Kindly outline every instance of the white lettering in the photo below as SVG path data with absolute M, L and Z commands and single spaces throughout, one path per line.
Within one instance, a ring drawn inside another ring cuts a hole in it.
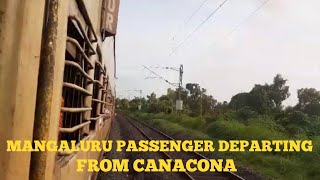
M 115 10 L 115 0 L 108 0 L 108 9 L 110 12 L 114 12 Z
M 113 15 L 111 13 L 107 13 L 107 26 L 110 31 L 114 30 L 112 28 L 113 19 Z

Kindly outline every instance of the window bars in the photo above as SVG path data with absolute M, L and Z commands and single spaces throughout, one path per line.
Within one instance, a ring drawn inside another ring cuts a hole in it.
M 103 120 L 104 110 L 104 104 L 106 104 L 106 102 L 103 97 L 104 97 L 104 95 L 103 91 L 105 91 L 107 87 L 103 84 L 105 84 L 104 78 L 105 80 L 106 72 L 106 68 L 103 68 L 102 62 L 102 58 L 101 51 L 99 46 L 97 46 L 97 48 L 98 60 L 95 61 L 94 80 L 93 90 L 92 103 L 92 107 L 91 116 L 90 120 L 95 122 L 90 125 L 90 130 L 95 129 L 96 125 L 96 121 L 100 119 L 101 117 Z
M 86 106 L 84 99 L 88 96 L 92 96 L 92 92 L 88 91 L 86 88 L 87 85 L 91 83 L 95 83 L 95 81 L 88 73 L 89 70 L 94 68 L 94 66 L 91 62 L 89 58 L 92 55 L 96 54 L 96 51 L 94 50 L 92 42 L 86 34 L 89 34 L 89 30 L 85 30 L 84 26 L 87 27 L 87 24 L 83 25 L 78 17 L 74 15 L 70 15 L 68 19 L 67 39 L 65 61 L 65 65 L 63 83 L 63 88 L 62 95 L 64 103 L 64 107 L 61 107 L 62 117 L 62 127 L 59 127 L 59 131 L 61 134 L 61 140 L 74 140 L 78 141 L 87 135 L 84 133 L 83 128 L 90 125 L 92 121 L 83 119 L 83 113 L 93 110 L 91 107 Z
M 97 42 L 98 40 L 87 12 L 83 3 L 81 0 L 77 0 L 77 8 L 73 8 L 69 14 L 68 21 L 65 58 L 65 64 L 63 81 L 62 102 L 59 130 L 59 140 L 75 140 L 78 142 L 79 140 L 87 138 L 90 131 L 96 130 L 97 120 L 105 118 L 105 109 L 111 104 L 108 100 L 109 95 L 109 83 L 107 75 L 107 68 L 103 66 L 101 49 Z M 97 55 L 97 60 L 89 59 L 93 55 Z

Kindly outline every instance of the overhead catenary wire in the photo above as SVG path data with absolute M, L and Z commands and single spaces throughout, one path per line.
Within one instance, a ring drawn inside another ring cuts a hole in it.
M 178 50 L 192 35 L 207 21 L 223 6 L 228 0 L 224 0 L 209 16 L 197 26 L 197 28 L 188 35 L 175 49 L 171 52 L 169 56 L 170 56 Z
M 208 0 L 204 0 L 196 10 L 196 11 L 193 12 L 191 16 L 187 18 L 182 26 L 181 25 L 177 32 L 180 32 L 182 29 L 193 17 L 201 8 L 206 2 Z M 173 41 L 176 36 L 176 34 L 171 38 Z
M 177 84 L 171 82 L 159 75 L 149 68 L 143 65 L 142 65 L 144 68 L 148 70 L 153 74 L 167 83 L 173 86 L 179 87 L 176 85 Z
M 231 34 L 238 30 L 240 26 L 246 23 L 252 16 L 256 14 L 256 12 L 257 12 L 269 2 L 271 0 L 267 0 L 265 1 L 251 13 L 238 24 L 225 36 L 227 37 L 231 35 Z
M 239 27 L 246 23 L 249 19 L 253 16 L 267 4 L 270 0 L 264 0 L 266 1 L 262 2 L 260 6 L 259 6 L 247 16 L 241 21 L 232 28 L 232 30 L 225 34 L 222 39 L 226 39 L 227 38 L 239 29 Z M 215 42 L 209 45 L 209 46 L 213 45 L 217 43 L 217 41 L 215 41 Z
M 158 69 L 159 68 L 167 70 L 179 71 L 179 69 L 174 67 L 166 67 L 168 66 L 164 67 L 162 67 L 158 66 L 154 68 Z

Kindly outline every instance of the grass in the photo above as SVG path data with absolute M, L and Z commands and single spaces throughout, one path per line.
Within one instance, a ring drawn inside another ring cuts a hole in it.
M 139 113 L 133 113 L 132 115 L 173 135 L 180 134 L 191 135 L 196 139 L 211 139 L 215 141 L 219 139 L 224 140 L 236 139 L 245 140 L 252 140 L 250 139 L 261 140 L 298 139 L 307 139 L 306 135 L 300 134 L 297 138 L 293 138 L 286 134 L 283 127 L 278 125 L 268 116 L 260 116 L 250 119 L 245 122 L 240 122 L 230 115 L 227 115 L 207 122 L 205 118 L 193 118 L 186 115 L 166 114 L 161 113 L 157 114 Z M 304 152 L 284 153 L 271 153 L 247 152 L 235 153 L 227 152 L 225 153 L 219 152 L 223 158 L 233 158 L 237 165 L 245 166 L 262 175 L 267 179 L 301 180 L 302 179 L 320 179 L 320 136 L 316 136 L 312 138 L 313 142 L 313 152 L 309 153 Z

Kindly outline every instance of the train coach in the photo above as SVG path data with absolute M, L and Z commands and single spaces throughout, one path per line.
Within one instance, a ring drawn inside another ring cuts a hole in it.
M 0 112 L 1 116 L 0 125 L 0 169 L 1 179 L 9 180 L 24 179 L 46 180 L 57 179 L 96 179 L 96 174 L 86 172 L 76 173 L 76 158 L 82 158 L 99 159 L 103 156 L 101 152 L 75 152 L 71 153 L 43 152 L 6 152 L 6 140 L 63 140 L 79 142 L 81 140 L 102 140 L 107 138 L 114 117 L 116 60 L 115 51 L 115 38 L 117 27 L 119 4 L 119 0 L 0 0 Z

